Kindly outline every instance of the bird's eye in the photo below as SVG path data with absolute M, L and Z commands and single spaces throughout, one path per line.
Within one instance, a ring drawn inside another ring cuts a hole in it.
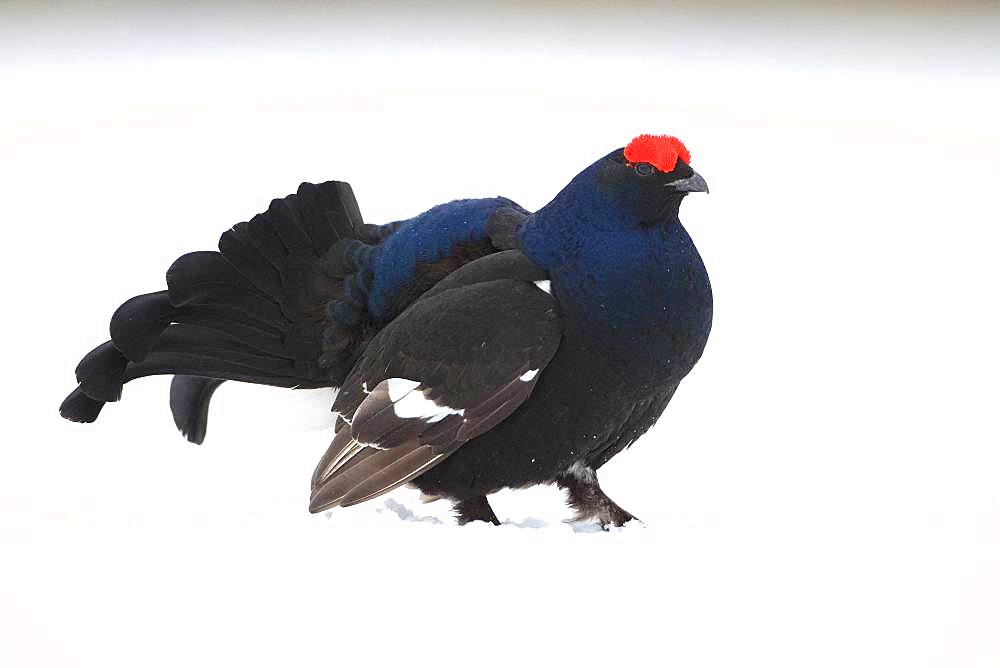
M 635 170 L 639 175 L 646 176 L 650 175 L 654 172 L 654 168 L 648 163 L 643 162 L 635 164 Z

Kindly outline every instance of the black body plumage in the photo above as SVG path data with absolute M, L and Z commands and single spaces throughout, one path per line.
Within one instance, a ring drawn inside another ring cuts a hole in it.
M 339 387 L 333 408 L 340 417 L 334 441 L 313 474 L 311 511 L 360 503 L 409 482 L 431 496 L 453 499 L 460 521 L 496 521 L 485 495 L 503 488 L 554 482 L 565 488 L 578 515 L 617 525 L 632 517 L 600 492 L 595 471 L 652 426 L 702 353 L 711 326 L 711 291 L 702 260 L 676 215 L 686 193 L 704 189 L 704 183 L 676 153 L 668 172 L 627 158 L 620 148 L 583 171 L 547 206 L 533 214 L 504 198 L 455 201 L 408 220 L 383 226 L 366 225 L 347 183 L 303 184 L 295 195 L 272 202 L 268 211 L 223 233 L 218 252 L 193 252 L 178 259 L 167 273 L 167 290 L 132 298 L 111 319 L 111 340 L 92 350 L 76 368 L 78 385 L 59 409 L 65 418 L 93 422 L 105 402 L 119 400 L 124 382 L 152 374 L 174 374 L 169 403 L 178 427 L 189 440 L 200 443 L 205 437 L 210 399 L 223 380 L 234 380 L 290 387 Z

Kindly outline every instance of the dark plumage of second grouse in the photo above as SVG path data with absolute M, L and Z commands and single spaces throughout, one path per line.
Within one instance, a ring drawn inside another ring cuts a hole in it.
M 621 526 L 633 517 L 601 492 L 595 471 L 644 433 L 659 417 L 680 383 L 701 356 L 712 324 L 712 294 L 705 266 L 677 213 L 687 193 L 708 191 L 704 180 L 691 169 L 689 151 L 675 137 L 643 135 L 584 169 L 547 205 L 533 214 L 504 198 L 453 201 L 406 220 L 382 226 L 365 225 L 348 183 L 303 184 L 295 195 L 273 201 L 267 211 L 223 233 L 218 252 L 196 252 L 180 257 L 167 272 L 167 289 L 131 298 L 116 311 L 111 322 L 111 340 L 92 350 L 75 369 L 79 385 L 59 408 L 64 418 L 93 422 L 106 402 L 119 400 L 124 382 L 154 374 L 174 374 L 169 401 L 178 428 L 194 443 L 204 440 L 210 397 L 224 380 L 309 388 L 339 388 L 332 408 L 339 416 L 333 441 L 312 475 L 310 511 L 361 503 L 409 482 L 430 497 L 451 499 L 461 523 L 476 520 L 498 523 L 486 496 L 501 489 L 553 482 L 566 489 L 578 517 Z

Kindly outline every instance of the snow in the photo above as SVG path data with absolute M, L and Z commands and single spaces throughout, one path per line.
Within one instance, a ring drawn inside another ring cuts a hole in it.
M 4 193 L 4 438 L 0 459 L 0 666 L 399 665 L 575 665 L 972 667 L 1000 665 L 1000 456 L 996 428 L 998 359 L 996 178 L 1000 171 L 998 13 L 993 5 L 808 13 L 777 3 L 760 10 L 635 5 L 604 11 L 598 6 L 528 8 L 376 10 L 298 5 L 278 11 L 190 5 L 173 11 L 64 3 L 48 14 L 23 1 L 0 9 L 0 180 Z M 674 133 L 688 145 L 712 195 L 691 195 L 681 212 L 710 269 L 716 296 L 715 327 L 704 357 L 652 431 L 598 472 L 605 491 L 644 522 L 609 532 L 564 522 L 571 514 L 555 488 L 505 491 L 490 499 L 503 526 L 455 526 L 446 502 L 423 503 L 405 488 L 370 503 L 311 516 L 307 512 L 311 469 L 329 444 L 332 393 L 224 384 L 216 394 L 205 445 L 189 445 L 176 433 L 167 407 L 168 379 L 138 381 L 92 425 L 69 424 L 55 416 L 80 357 L 105 338 L 113 309 L 130 296 L 161 288 L 165 269 L 183 252 L 214 247 L 220 233 L 306 180 L 349 179 L 369 223 L 404 218 L 450 198 L 503 194 L 532 209 L 543 205 L 579 168 L 640 132 Z

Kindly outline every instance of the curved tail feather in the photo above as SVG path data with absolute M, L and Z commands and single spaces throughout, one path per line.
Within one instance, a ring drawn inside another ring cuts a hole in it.
M 106 402 L 94 399 L 85 395 L 80 387 L 76 387 L 64 400 L 60 406 L 59 411 L 61 416 L 73 422 L 88 423 L 94 422 L 98 416 Z
M 365 315 L 356 295 L 368 288 L 371 248 L 357 239 L 373 236 L 364 224 L 349 184 L 329 182 L 317 185 L 303 183 L 295 195 L 273 201 L 267 211 L 223 233 L 217 251 L 192 252 L 180 257 L 167 272 L 167 290 L 136 296 L 120 306 L 111 319 L 111 339 L 88 353 L 76 368 L 78 387 L 64 400 L 59 413 L 68 419 L 87 423 L 96 419 L 105 402 L 120 400 L 123 383 L 148 375 L 176 374 L 171 390 L 171 407 L 178 428 L 194 443 L 204 439 L 210 396 L 224 379 L 291 387 L 337 386 L 349 370 L 354 347 Z M 349 318 L 342 317 L 344 308 L 350 309 Z M 343 306 L 346 292 L 351 301 Z
M 184 437 L 192 443 L 202 444 L 207 430 L 208 412 L 211 398 L 215 391 L 224 381 L 220 379 L 179 375 L 172 379 L 170 391 L 170 406 L 175 424 Z

